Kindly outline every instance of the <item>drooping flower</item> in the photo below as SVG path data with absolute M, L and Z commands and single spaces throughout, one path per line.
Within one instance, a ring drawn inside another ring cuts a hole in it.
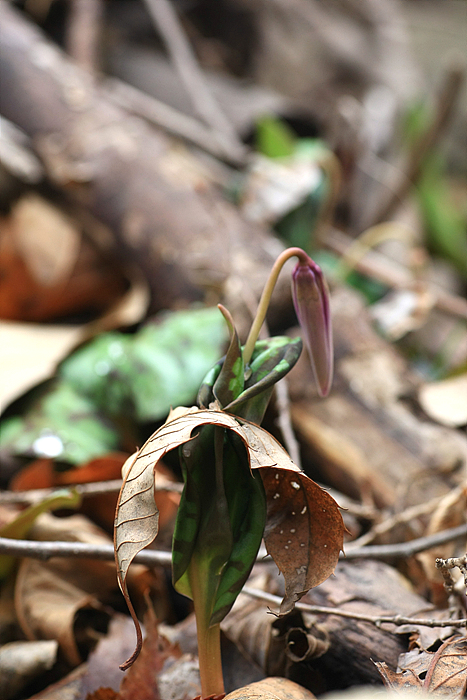
M 319 393 L 323 397 L 328 394 L 332 383 L 333 373 L 333 346 L 328 287 L 321 269 L 313 260 L 303 252 L 292 274 L 292 288 L 294 305 L 298 319 L 303 331 L 303 338 L 307 347 Z

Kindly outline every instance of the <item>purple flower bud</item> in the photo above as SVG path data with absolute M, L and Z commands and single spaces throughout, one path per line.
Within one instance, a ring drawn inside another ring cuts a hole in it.
M 308 349 L 313 370 L 319 393 L 323 397 L 328 394 L 332 383 L 333 371 L 333 346 L 328 287 L 320 267 L 310 258 L 303 253 L 293 272 L 292 287 L 294 304 L 297 316 L 303 331 L 304 340 Z

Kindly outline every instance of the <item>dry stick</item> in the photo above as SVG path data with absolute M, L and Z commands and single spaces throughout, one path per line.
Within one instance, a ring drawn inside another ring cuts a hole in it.
M 459 539 L 467 535 L 467 522 L 465 524 L 439 532 L 434 534 L 398 544 L 372 545 L 352 548 L 352 543 L 348 543 L 344 556 L 345 559 L 367 558 L 384 559 L 390 559 L 404 557 L 409 557 L 417 553 L 450 541 Z
M 352 542 L 352 545 L 360 547 L 367 545 L 378 536 L 389 531 L 398 525 L 409 522 L 411 520 L 431 512 L 440 502 L 446 496 L 438 496 L 425 503 L 409 507 L 403 511 L 392 516 L 375 525 L 366 533 Z
M 80 67 L 93 74 L 98 70 L 99 58 L 99 50 L 102 26 L 103 4 L 102 0 L 72 0 L 71 4 L 67 30 L 66 44 L 68 52 Z
M 112 493 L 117 493 L 121 490 L 122 483 L 122 479 L 115 479 L 106 481 L 72 485 L 65 484 L 60 486 L 55 487 L 14 492 L 15 491 L 4 491 L 0 492 L 0 503 L 6 503 L 29 504 L 39 502 L 53 495 L 62 490 L 72 490 L 84 497 Z M 175 482 L 167 482 L 162 486 L 156 487 L 156 492 L 161 491 L 168 491 L 177 493 L 181 493 L 183 489 L 183 484 Z
M 179 111 L 159 100 L 126 83 L 115 78 L 109 78 L 102 84 L 108 98 L 126 111 L 142 118 L 152 124 L 177 137 L 181 138 L 198 147 L 217 158 L 222 159 L 227 159 L 235 165 L 243 164 L 244 158 L 239 158 L 238 150 L 227 149 L 214 138 L 211 130 L 198 120 Z
M 244 158 L 246 151 L 245 146 L 238 138 L 232 125 L 223 112 L 207 86 L 195 55 L 188 42 L 173 5 L 167 0 L 145 0 L 146 4 L 151 15 L 164 40 L 167 49 L 182 80 L 194 107 L 199 115 L 214 131 L 213 137 L 218 137 L 224 147 L 238 158 Z
M 399 266 L 382 254 L 376 251 L 369 251 L 364 258 L 359 260 L 355 266 L 356 270 L 397 289 L 405 289 L 413 284 L 413 279 L 406 269 Z M 467 319 L 467 299 L 430 287 L 430 291 L 436 298 L 435 305 L 438 309 L 457 317 Z M 326 247 L 343 256 L 353 242 L 352 238 L 336 229 L 330 229 L 325 241 Z
M 114 550 L 112 545 L 91 545 L 86 543 L 70 542 L 53 542 L 16 540 L 5 538 L 0 538 L 0 553 L 46 560 L 52 557 L 90 558 L 110 561 L 114 561 Z M 467 620 L 432 620 L 408 618 L 399 615 L 391 616 L 372 616 L 334 608 L 297 603 L 296 607 L 305 612 L 317 614 L 330 614 L 370 622 L 377 625 L 385 623 L 422 625 L 430 627 L 459 627 L 467 625 Z M 171 562 L 171 553 L 153 550 L 141 551 L 133 561 L 151 566 L 157 565 L 170 566 Z M 243 587 L 243 592 L 252 597 L 258 598 L 279 606 L 281 602 L 281 598 L 265 592 L 247 587 Z
M 301 462 L 299 444 L 295 435 L 292 423 L 290 408 L 290 402 L 287 379 L 283 377 L 275 386 L 276 409 L 278 414 L 277 418 L 277 422 L 283 438 L 286 449 L 295 465 L 301 468 Z
M 385 623 L 399 625 L 407 624 L 431 627 L 465 627 L 467 624 L 467 619 L 447 620 L 425 619 L 405 617 L 401 615 L 386 616 L 374 616 L 331 607 L 319 606 L 298 602 L 294 606 L 305 613 L 334 615 L 342 617 L 354 619 L 374 624 L 378 626 Z M 256 589 L 245 586 L 241 591 L 249 596 L 268 602 L 276 606 L 280 606 L 282 599 L 278 596 Z
M 419 177 L 425 157 L 443 133 L 452 115 L 464 81 L 464 69 L 459 66 L 452 66 L 447 70 L 438 99 L 433 120 L 430 126 L 413 147 L 409 155 L 407 166 L 401 176 L 400 181 L 393 189 L 389 198 L 380 208 L 372 219 L 371 225 L 387 220 L 405 198 L 411 188 Z
M 70 542 L 31 541 L 0 537 L 0 554 L 4 554 L 42 559 L 48 559 L 52 557 L 64 557 L 87 558 L 114 560 L 114 549 L 112 544 L 92 545 L 86 543 Z M 437 545 L 460 538 L 467 535 L 467 524 L 426 537 L 393 545 L 380 545 L 349 549 L 345 554 L 341 554 L 342 559 L 369 558 L 383 559 L 409 556 Z M 134 559 L 135 562 L 149 565 L 161 565 L 168 566 L 171 562 L 171 553 L 145 549 L 138 553 Z M 261 551 L 258 556 L 259 561 L 264 560 L 265 552 Z

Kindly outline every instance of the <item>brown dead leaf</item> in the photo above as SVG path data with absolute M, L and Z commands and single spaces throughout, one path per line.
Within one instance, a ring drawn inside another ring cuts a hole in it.
M 243 687 L 228 694 L 224 700 L 314 700 L 316 697 L 313 693 L 294 682 L 284 678 L 274 677 L 270 677 Z
M 141 652 L 138 658 L 125 675 L 121 684 L 118 700 L 161 700 L 157 682 L 157 675 L 173 661 L 181 657 L 181 652 L 178 646 L 170 643 L 158 632 L 158 622 L 152 609 L 148 608 L 144 620 L 146 633 Z
M 229 614 L 221 624 L 221 629 L 228 639 L 232 641 L 246 658 L 252 660 L 266 674 L 278 675 L 293 679 L 294 668 L 304 661 L 319 657 L 329 649 L 329 641 L 321 628 L 312 624 L 307 629 L 302 613 L 296 609 L 286 616 L 276 617 L 264 614 L 264 602 L 251 598 L 241 592 Z M 268 590 L 270 580 L 269 576 L 258 576 L 248 584 L 255 589 Z
M 86 696 L 86 700 L 119 700 L 119 694 L 111 688 L 102 687 L 91 693 Z
M 98 313 L 109 308 L 112 303 L 124 293 L 128 285 L 119 270 L 109 263 L 82 235 L 77 225 L 57 208 L 37 195 L 26 195 L 16 203 L 9 218 L 2 221 L 1 232 L 2 257 L 0 289 L 0 318 L 22 321 L 45 321 L 85 310 L 93 310 Z
M 126 615 L 115 613 L 110 623 L 107 634 L 100 639 L 95 648 L 89 655 L 86 665 L 86 672 L 82 682 L 82 697 L 90 695 L 101 687 L 113 689 L 117 694 L 123 678 L 119 665 L 121 658 L 129 655 L 133 649 L 133 624 L 131 619 Z
M 16 582 L 15 597 L 15 606 L 20 623 L 26 636 L 31 639 L 57 639 L 68 661 L 75 665 L 81 661 L 81 652 L 85 653 L 94 646 L 97 636 L 108 624 L 109 615 L 97 598 L 107 599 L 116 591 L 114 563 L 89 559 L 85 560 L 53 558 L 46 562 L 25 559 L 21 564 Z M 37 540 L 83 542 L 91 544 L 109 543 L 109 538 L 103 531 L 81 515 L 75 515 L 65 518 L 58 518 L 48 514 L 37 517 L 30 536 Z M 132 575 L 146 568 L 139 566 L 132 571 Z
M 257 425 L 223 412 L 191 408 L 174 420 L 170 420 L 154 433 L 138 453 L 125 478 L 118 501 L 115 523 L 115 547 L 119 581 L 137 626 L 137 621 L 128 598 L 126 582 L 129 567 L 136 554 L 153 541 L 157 534 L 159 516 L 154 500 L 154 465 L 169 451 L 188 441 L 196 428 L 206 424 L 216 425 L 233 431 L 242 439 L 248 452 L 251 469 L 259 469 L 266 491 L 268 514 L 265 535 L 267 549 L 285 576 L 286 594 L 281 606 L 281 614 L 289 612 L 297 600 L 310 588 L 319 584 L 333 572 L 343 545 L 343 521 L 337 505 L 329 495 L 298 469 L 282 446 L 270 435 Z
M 75 634 L 75 621 L 79 611 L 94 611 L 99 614 L 99 623 L 109 616 L 95 598 L 73 584 L 71 580 L 61 577 L 45 563 L 25 558 L 19 567 L 15 591 L 15 606 L 18 620 L 25 635 L 29 640 L 42 639 L 56 639 L 68 663 L 75 666 L 82 661 Z M 90 644 L 89 638 L 85 641 Z
M 393 689 L 406 688 L 413 688 L 421 690 L 425 694 L 433 694 L 439 697 L 448 697 L 452 700 L 460 700 L 464 695 L 467 685 L 467 637 L 452 637 L 442 644 L 436 652 L 421 651 L 420 654 L 409 660 L 401 671 L 397 672 L 392 671 L 385 663 L 376 663 L 376 664 L 386 686 Z

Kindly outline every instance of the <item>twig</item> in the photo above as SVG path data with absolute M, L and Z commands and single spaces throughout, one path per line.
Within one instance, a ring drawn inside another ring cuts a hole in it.
M 405 624 L 425 626 L 434 628 L 439 627 L 463 627 L 467 626 L 467 619 L 447 620 L 441 620 L 418 618 L 412 618 L 399 615 L 369 615 L 342 609 L 323 606 L 317 606 L 299 602 L 294 605 L 298 609 L 308 613 L 334 615 L 358 620 L 371 623 L 379 627 L 382 624 L 407 625 Z M 245 586 L 241 591 L 253 598 L 263 600 L 279 607 L 282 601 L 280 597 L 263 591 Z
M 187 40 L 172 4 L 167 0 L 145 0 L 148 9 L 165 42 L 168 51 L 183 82 L 194 107 L 199 115 L 214 131 L 213 137 L 217 137 L 223 146 L 238 158 L 244 157 L 246 150 L 245 146 L 238 138 L 233 126 L 224 114 L 207 86 L 195 55 Z
M 413 555 L 444 543 L 462 538 L 467 535 L 467 523 L 460 526 L 442 531 L 428 536 L 415 539 L 404 543 L 381 545 L 372 545 L 352 548 L 352 542 L 347 545 L 344 558 L 349 559 L 364 558 L 387 559 L 409 557 Z
M 181 138 L 198 147 L 217 158 L 228 161 L 235 165 L 243 165 L 245 160 L 244 154 L 234 151 L 230 148 L 225 148 L 224 144 L 213 138 L 212 130 L 199 121 L 181 112 L 150 95 L 116 78 L 107 78 L 102 85 L 109 99 L 128 112 L 138 116 L 177 137 Z
M 32 541 L 0 537 L 0 553 L 42 559 L 48 559 L 52 557 L 66 557 L 89 558 L 108 560 L 114 559 L 114 549 L 112 544 L 90 545 L 86 543 L 66 542 Z M 340 556 L 344 559 L 369 558 L 381 559 L 408 556 L 439 544 L 459 538 L 467 534 L 467 524 L 444 531 L 431 536 L 417 539 L 410 542 L 393 545 L 380 545 L 351 549 Z M 148 565 L 171 565 L 171 553 L 145 549 L 137 554 L 134 561 Z M 265 550 L 260 550 L 257 561 L 263 561 L 266 554 Z
M 434 117 L 430 126 L 414 145 L 409 155 L 409 159 L 406 167 L 401 175 L 400 181 L 393 189 L 389 198 L 380 208 L 372 219 L 371 225 L 387 220 L 404 199 L 410 189 L 414 185 L 420 174 L 424 160 L 427 154 L 443 133 L 452 115 L 464 81 L 464 69 L 458 66 L 452 66 L 446 73 L 443 84 L 438 97 Z
M 389 286 L 398 289 L 408 289 L 414 283 L 409 271 L 395 263 L 377 251 L 372 250 L 356 263 L 355 269 L 361 273 L 380 281 Z M 455 296 L 435 287 L 430 287 L 430 291 L 435 297 L 435 306 L 445 312 L 463 319 L 467 319 L 467 300 L 459 296 Z M 336 229 L 330 229 L 324 242 L 331 250 L 343 256 L 353 242 L 352 238 Z
M 70 10 L 67 32 L 66 42 L 68 52 L 78 65 L 92 74 L 96 72 L 98 68 L 99 60 L 98 52 L 100 44 L 101 24 L 103 12 L 103 4 L 102 0 L 72 0 Z
M 445 496 L 438 496 L 425 503 L 419 504 L 412 506 L 401 512 L 394 515 L 375 525 L 366 533 L 352 542 L 352 545 L 361 547 L 367 545 L 378 536 L 387 532 L 397 526 L 408 522 L 414 519 L 431 512 L 440 502 Z
M 300 468 L 301 464 L 299 445 L 293 429 L 290 411 L 290 403 L 287 380 L 284 378 L 275 385 L 276 408 L 278 415 L 277 420 L 284 442 L 286 449 L 296 466 Z
M 0 503 L 10 503 L 27 504 L 39 502 L 51 496 L 59 490 L 68 489 L 72 489 L 84 497 L 110 493 L 116 493 L 120 491 L 122 484 L 122 479 L 117 479 L 101 482 L 94 482 L 83 484 L 70 485 L 66 484 L 52 488 L 36 489 L 14 492 L 16 491 L 0 491 Z M 156 491 L 167 491 L 181 493 L 183 489 L 183 483 L 168 482 L 160 487 L 156 487 Z
M 53 557 L 72 558 L 87 558 L 108 561 L 113 561 L 115 557 L 114 548 L 112 544 L 93 545 L 79 542 L 61 542 L 23 540 L 0 537 L 0 553 L 15 556 L 25 557 L 43 560 L 47 560 Z M 170 566 L 172 557 L 171 553 L 155 550 L 144 550 L 135 557 L 134 561 L 151 566 L 159 565 Z

